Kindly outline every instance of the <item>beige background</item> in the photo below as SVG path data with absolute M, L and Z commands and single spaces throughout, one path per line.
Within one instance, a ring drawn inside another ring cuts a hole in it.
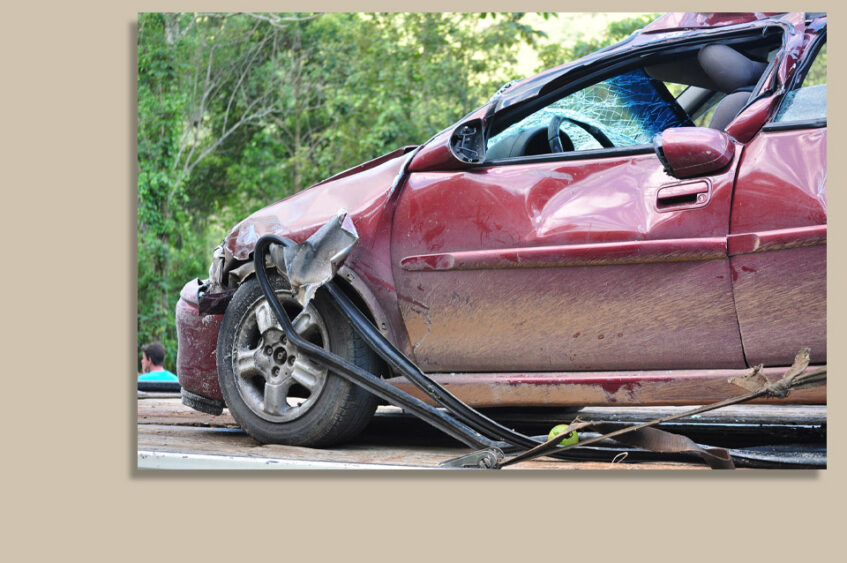
M 554 561 L 632 560 L 831 561 L 842 538 L 844 449 L 831 446 L 828 471 L 717 473 L 474 473 L 469 474 L 301 473 L 136 473 L 134 411 L 135 399 L 135 15 L 137 11 L 188 10 L 378 9 L 568 9 L 601 9 L 611 3 L 459 3 L 453 2 L 340 4 L 255 1 L 83 2 L 19 4 L 4 8 L 2 20 L 2 139 L 5 326 L 3 432 L 3 552 L 7 561 L 79 560 L 185 560 L 274 558 L 284 561 L 323 561 L 316 554 L 330 552 L 342 560 L 529 560 L 530 554 Z M 832 220 L 829 272 L 830 350 L 835 376 L 829 387 L 832 444 L 843 443 L 842 384 L 838 371 L 844 362 L 844 299 L 835 280 L 843 279 L 845 263 L 834 251 L 845 244 L 844 228 Z M 843 108 L 831 103 L 830 196 L 834 217 L 844 217 Z M 608 9 L 656 11 L 682 9 L 678 3 L 619 3 Z M 844 60 L 839 22 L 845 11 L 828 2 L 836 35 L 834 61 Z M 837 64 L 830 74 L 833 92 L 844 91 L 843 66 Z M 738 3 L 724 2 L 709 8 L 740 9 Z M 768 10 L 792 8 L 783 1 Z

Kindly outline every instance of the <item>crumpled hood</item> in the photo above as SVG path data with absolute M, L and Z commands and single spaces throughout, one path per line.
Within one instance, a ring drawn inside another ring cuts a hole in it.
M 302 241 L 337 214 L 340 209 L 347 210 L 356 227 L 381 210 L 387 200 L 391 187 L 405 160 L 404 156 L 412 147 L 404 147 L 336 175 L 312 187 L 257 211 L 239 223 L 226 237 L 223 247 L 238 261 L 247 260 L 259 238 L 264 235 L 270 233 L 286 236 L 298 242 Z

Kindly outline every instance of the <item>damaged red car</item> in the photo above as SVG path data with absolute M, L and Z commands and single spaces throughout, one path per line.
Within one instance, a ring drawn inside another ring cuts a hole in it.
M 179 344 L 177 366 L 185 405 L 217 414 L 226 406 L 246 431 L 260 441 L 319 446 L 349 440 L 365 427 L 378 404 L 377 398 L 309 360 L 283 341 L 255 276 L 252 249 L 263 234 L 274 233 L 300 243 L 344 209 L 359 236 L 335 280 L 394 347 L 467 404 L 477 407 L 704 404 L 740 394 L 729 380 L 762 363 L 766 377 L 779 378 L 801 348 L 810 347 L 812 366 L 826 364 L 826 14 L 666 14 L 625 40 L 586 57 L 501 88 L 488 103 L 418 147 L 404 147 L 339 174 L 255 213 L 238 224 L 215 251 L 208 279 L 188 282 L 176 309 Z M 380 360 L 320 294 L 304 308 L 277 276 L 278 296 L 300 335 L 414 395 L 424 395 Z M 787 401 L 825 404 L 825 387 L 794 391 Z M 266 399 L 266 383 L 282 369 L 286 375 L 282 401 Z

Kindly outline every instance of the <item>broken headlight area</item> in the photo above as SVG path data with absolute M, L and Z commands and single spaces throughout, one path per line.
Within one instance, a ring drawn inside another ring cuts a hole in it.
M 338 268 L 349 254 L 358 237 L 355 227 L 346 211 L 342 209 L 303 243 L 293 243 L 289 246 L 271 245 L 269 254 L 265 256 L 265 267 L 273 267 L 288 280 L 298 301 L 305 307 L 314 296 L 316 290 L 335 276 Z M 224 244 L 220 244 L 214 251 L 208 279 L 198 288 L 198 310 L 200 315 L 223 314 L 234 293 L 244 280 L 255 273 L 254 261 L 239 263 Z

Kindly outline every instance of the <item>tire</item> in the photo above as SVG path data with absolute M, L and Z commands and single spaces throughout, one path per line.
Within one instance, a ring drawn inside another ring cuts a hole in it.
M 377 406 L 377 398 L 365 390 L 310 362 L 287 342 L 268 305 L 257 279 L 251 278 L 237 290 L 224 315 L 217 342 L 217 363 L 220 386 L 226 403 L 233 417 L 248 434 L 260 443 L 323 447 L 348 441 L 360 433 L 369 422 Z M 378 359 L 331 304 L 314 299 L 295 327 L 306 326 L 302 336 L 372 373 L 378 373 Z M 270 280 L 281 303 L 292 321 L 303 309 L 292 296 L 285 281 L 279 275 L 271 275 Z

